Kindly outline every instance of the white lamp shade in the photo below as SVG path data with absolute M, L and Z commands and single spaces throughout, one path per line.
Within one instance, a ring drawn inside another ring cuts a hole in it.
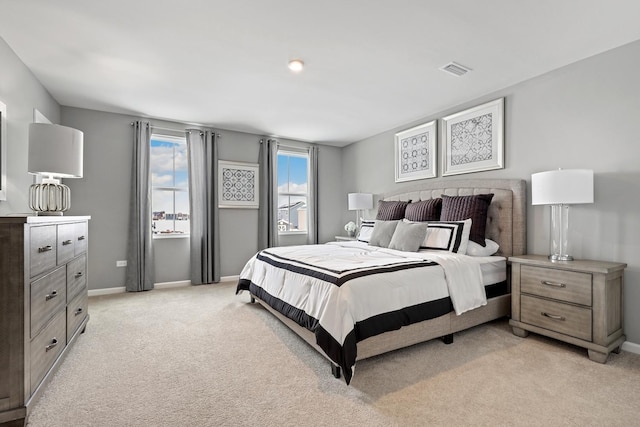
M 348 210 L 360 210 L 371 209 L 373 206 L 373 195 L 368 193 L 348 193 Z
M 28 172 L 34 174 L 40 174 L 63 178 L 81 178 L 83 174 L 83 132 L 76 129 L 55 124 L 33 123 L 29 125 L 29 139 Z
M 559 170 L 549 171 L 532 174 L 532 205 L 575 204 L 594 203 L 594 177 L 593 170 L 581 169 L 570 169 L 566 170 L 560 169 Z

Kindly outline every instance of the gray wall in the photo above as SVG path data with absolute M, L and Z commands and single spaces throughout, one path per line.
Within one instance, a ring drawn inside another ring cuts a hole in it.
M 62 124 L 82 130 L 84 134 L 84 179 L 66 180 L 72 192 L 72 207 L 69 214 L 91 215 L 89 257 L 90 280 L 89 289 L 99 289 L 123 286 L 125 269 L 116 267 L 116 260 L 126 260 L 126 255 L 132 150 L 132 129 L 130 124 L 137 117 L 68 107 L 62 107 Z M 239 274 L 246 261 L 257 251 L 257 210 L 243 209 L 221 209 L 221 276 L 231 276 Z M 334 190 L 341 187 L 342 164 L 340 148 L 321 146 L 319 150 L 319 178 L 320 236 L 322 241 L 331 240 L 341 221 L 341 211 L 334 208 L 341 201 L 340 192 Z M 156 255 L 156 282 L 165 282 L 189 280 L 189 238 L 164 238 L 154 240 Z M 220 159 L 257 163 L 260 135 L 222 130 L 217 130 L 221 136 L 219 150 Z M 157 120 L 151 120 L 155 125 L 176 129 L 182 129 L 193 126 Z M 288 144 L 295 144 L 295 141 L 280 140 Z
M 574 257 L 624 262 L 629 265 L 625 273 L 625 329 L 628 341 L 640 344 L 640 311 L 635 309 L 640 303 L 640 170 L 640 145 L 638 127 L 640 115 L 640 81 L 636 72 L 640 64 L 640 41 L 579 62 L 517 85 L 424 118 L 420 120 L 358 142 L 345 148 L 343 158 L 344 191 L 365 191 L 379 194 L 419 182 L 394 184 L 393 145 L 395 132 L 501 97 L 505 97 L 505 169 L 462 175 L 466 178 L 522 178 L 530 182 L 531 173 L 560 168 L 591 168 L 595 174 L 595 204 L 572 206 L 570 235 Z M 532 206 L 528 203 L 528 253 L 548 254 L 549 210 L 542 206 Z M 353 215 L 344 211 L 343 222 L 351 220 Z M 453 176 L 439 179 L 444 180 L 462 177 Z
M 5 215 L 31 212 L 28 207 L 28 193 L 29 187 L 33 182 L 33 176 L 27 173 L 28 137 L 28 125 L 33 122 L 33 111 L 35 107 L 53 123 L 59 123 L 60 117 L 60 107 L 57 103 L 1 37 L 0 40 L 0 101 L 7 105 L 7 201 L 0 201 L 0 215 Z

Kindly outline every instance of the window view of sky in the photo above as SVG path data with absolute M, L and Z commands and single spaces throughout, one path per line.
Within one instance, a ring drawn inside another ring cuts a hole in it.
M 308 172 L 308 159 L 306 155 L 298 155 L 284 152 L 278 154 L 277 164 L 278 180 L 278 227 L 279 231 L 306 231 L 307 227 L 307 194 Z
M 151 163 L 152 206 L 154 229 L 155 234 L 168 234 L 174 232 L 189 233 L 188 167 L 187 150 L 184 138 L 176 138 L 153 135 L 151 142 Z

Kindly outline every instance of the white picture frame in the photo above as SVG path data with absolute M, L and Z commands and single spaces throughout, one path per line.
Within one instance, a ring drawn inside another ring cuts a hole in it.
M 259 208 L 259 164 L 219 160 L 218 163 L 218 204 L 219 208 L 234 208 L 255 209 Z
M 504 97 L 445 117 L 443 117 L 441 126 L 443 146 L 442 155 L 442 176 L 446 176 L 498 169 L 504 168 Z
M 0 201 L 7 201 L 7 161 L 6 156 L 8 143 L 6 134 L 7 108 L 3 102 L 0 102 Z
M 395 182 L 400 182 L 430 178 L 436 177 L 437 173 L 437 158 L 436 154 L 437 144 L 437 123 L 435 119 L 433 121 L 399 132 L 395 134 L 394 148 L 395 170 Z

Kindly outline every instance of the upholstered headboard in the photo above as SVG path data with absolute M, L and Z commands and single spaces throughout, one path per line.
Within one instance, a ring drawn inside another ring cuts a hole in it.
M 504 256 L 521 255 L 526 252 L 526 181 L 518 179 L 467 179 L 465 180 L 425 181 L 412 187 L 406 187 L 399 191 L 384 194 L 381 200 L 389 200 L 414 201 L 425 200 L 439 197 L 443 194 L 452 196 L 494 193 L 487 217 L 486 237 L 499 243 L 500 247 L 499 254 Z

